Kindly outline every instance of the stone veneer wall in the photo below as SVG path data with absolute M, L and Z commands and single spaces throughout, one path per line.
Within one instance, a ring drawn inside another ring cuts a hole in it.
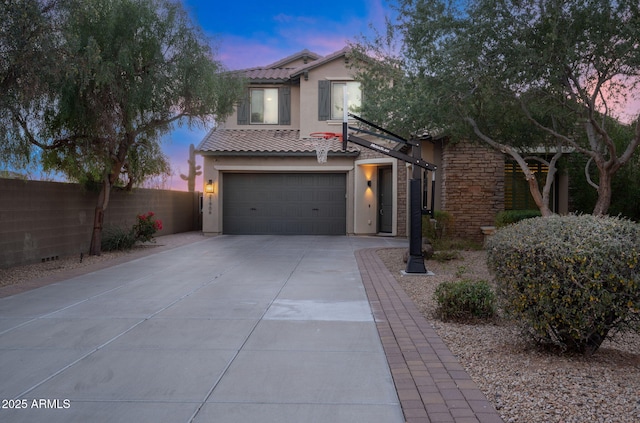
M 447 231 L 447 235 L 458 238 L 482 242 L 484 238 L 480 226 L 493 226 L 496 214 L 504 209 L 504 155 L 489 147 L 466 141 L 465 142 L 447 143 L 444 147 L 442 165 L 442 210 L 451 214 L 454 220 L 451 226 Z

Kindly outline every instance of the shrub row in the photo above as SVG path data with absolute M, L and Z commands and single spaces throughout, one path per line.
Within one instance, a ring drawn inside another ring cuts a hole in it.
M 496 215 L 495 222 L 496 227 L 499 228 L 512 224 L 516 223 L 522 220 L 535 217 L 541 217 L 541 212 L 536 209 L 534 210 L 506 210 L 501 212 Z

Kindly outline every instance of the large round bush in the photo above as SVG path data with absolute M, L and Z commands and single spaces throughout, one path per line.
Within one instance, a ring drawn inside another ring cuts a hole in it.
M 499 230 L 487 244 L 488 264 L 496 276 L 497 293 L 505 312 L 523 324 L 527 332 L 540 342 L 554 344 L 568 351 L 589 354 L 594 353 L 612 331 L 630 328 L 638 329 L 640 306 L 640 225 L 618 217 L 596 217 L 589 214 L 527 219 Z

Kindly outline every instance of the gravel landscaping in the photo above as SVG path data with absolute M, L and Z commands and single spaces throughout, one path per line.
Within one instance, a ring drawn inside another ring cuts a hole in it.
M 0 297 L 12 295 L 50 283 L 85 273 L 94 271 L 148 255 L 202 240 L 204 239 L 200 231 L 193 231 L 156 237 L 154 242 L 138 243 L 131 250 L 117 251 L 103 251 L 100 256 L 81 255 L 66 257 L 62 257 L 58 260 L 6 268 L 0 268 Z
M 58 260 L 6 268 L 0 268 L 0 287 L 19 284 L 29 281 L 46 277 L 50 277 L 67 270 L 74 269 L 90 268 L 95 266 L 100 263 L 107 263 L 116 258 L 126 256 L 133 253 L 131 251 L 116 251 L 112 252 L 105 252 L 98 256 L 84 256 L 81 261 L 79 256 L 75 257 L 65 257 Z
M 435 288 L 442 282 L 463 279 L 476 279 L 493 280 L 486 266 L 486 253 L 482 251 L 461 251 L 460 258 L 442 263 L 431 260 L 427 261 L 427 269 L 434 272 L 436 276 L 418 275 L 402 275 L 405 265 L 402 260 L 403 249 L 383 249 L 378 251 L 379 256 L 450 349 L 502 416 L 505 422 L 563 422 L 617 422 L 624 423 L 640 421 L 640 335 L 628 334 L 613 341 L 606 341 L 592 357 L 572 356 L 561 356 L 539 350 L 525 342 L 514 324 L 500 319 L 484 324 L 462 324 L 442 322 L 435 317 L 436 304 L 432 299 Z

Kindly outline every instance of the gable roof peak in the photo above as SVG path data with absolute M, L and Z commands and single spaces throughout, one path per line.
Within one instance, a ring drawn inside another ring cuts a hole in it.
M 304 49 L 271 64 L 264 66 L 255 67 L 234 71 L 234 73 L 243 75 L 254 83 L 281 83 L 301 75 L 306 71 L 343 57 L 348 60 L 347 56 L 353 50 L 349 46 L 325 56 L 322 56 L 307 49 Z M 299 64 L 302 59 L 303 64 Z
M 321 58 L 322 56 L 307 49 L 302 50 L 264 67 L 265 68 L 275 69 L 276 68 L 282 68 L 294 61 L 302 59 L 305 63 L 305 64 Z
M 339 50 L 327 55 L 305 65 L 299 67 L 294 70 L 291 75 L 293 77 L 300 75 L 304 72 L 332 61 L 344 56 L 346 61 L 348 54 L 352 51 L 352 47 L 347 46 Z

